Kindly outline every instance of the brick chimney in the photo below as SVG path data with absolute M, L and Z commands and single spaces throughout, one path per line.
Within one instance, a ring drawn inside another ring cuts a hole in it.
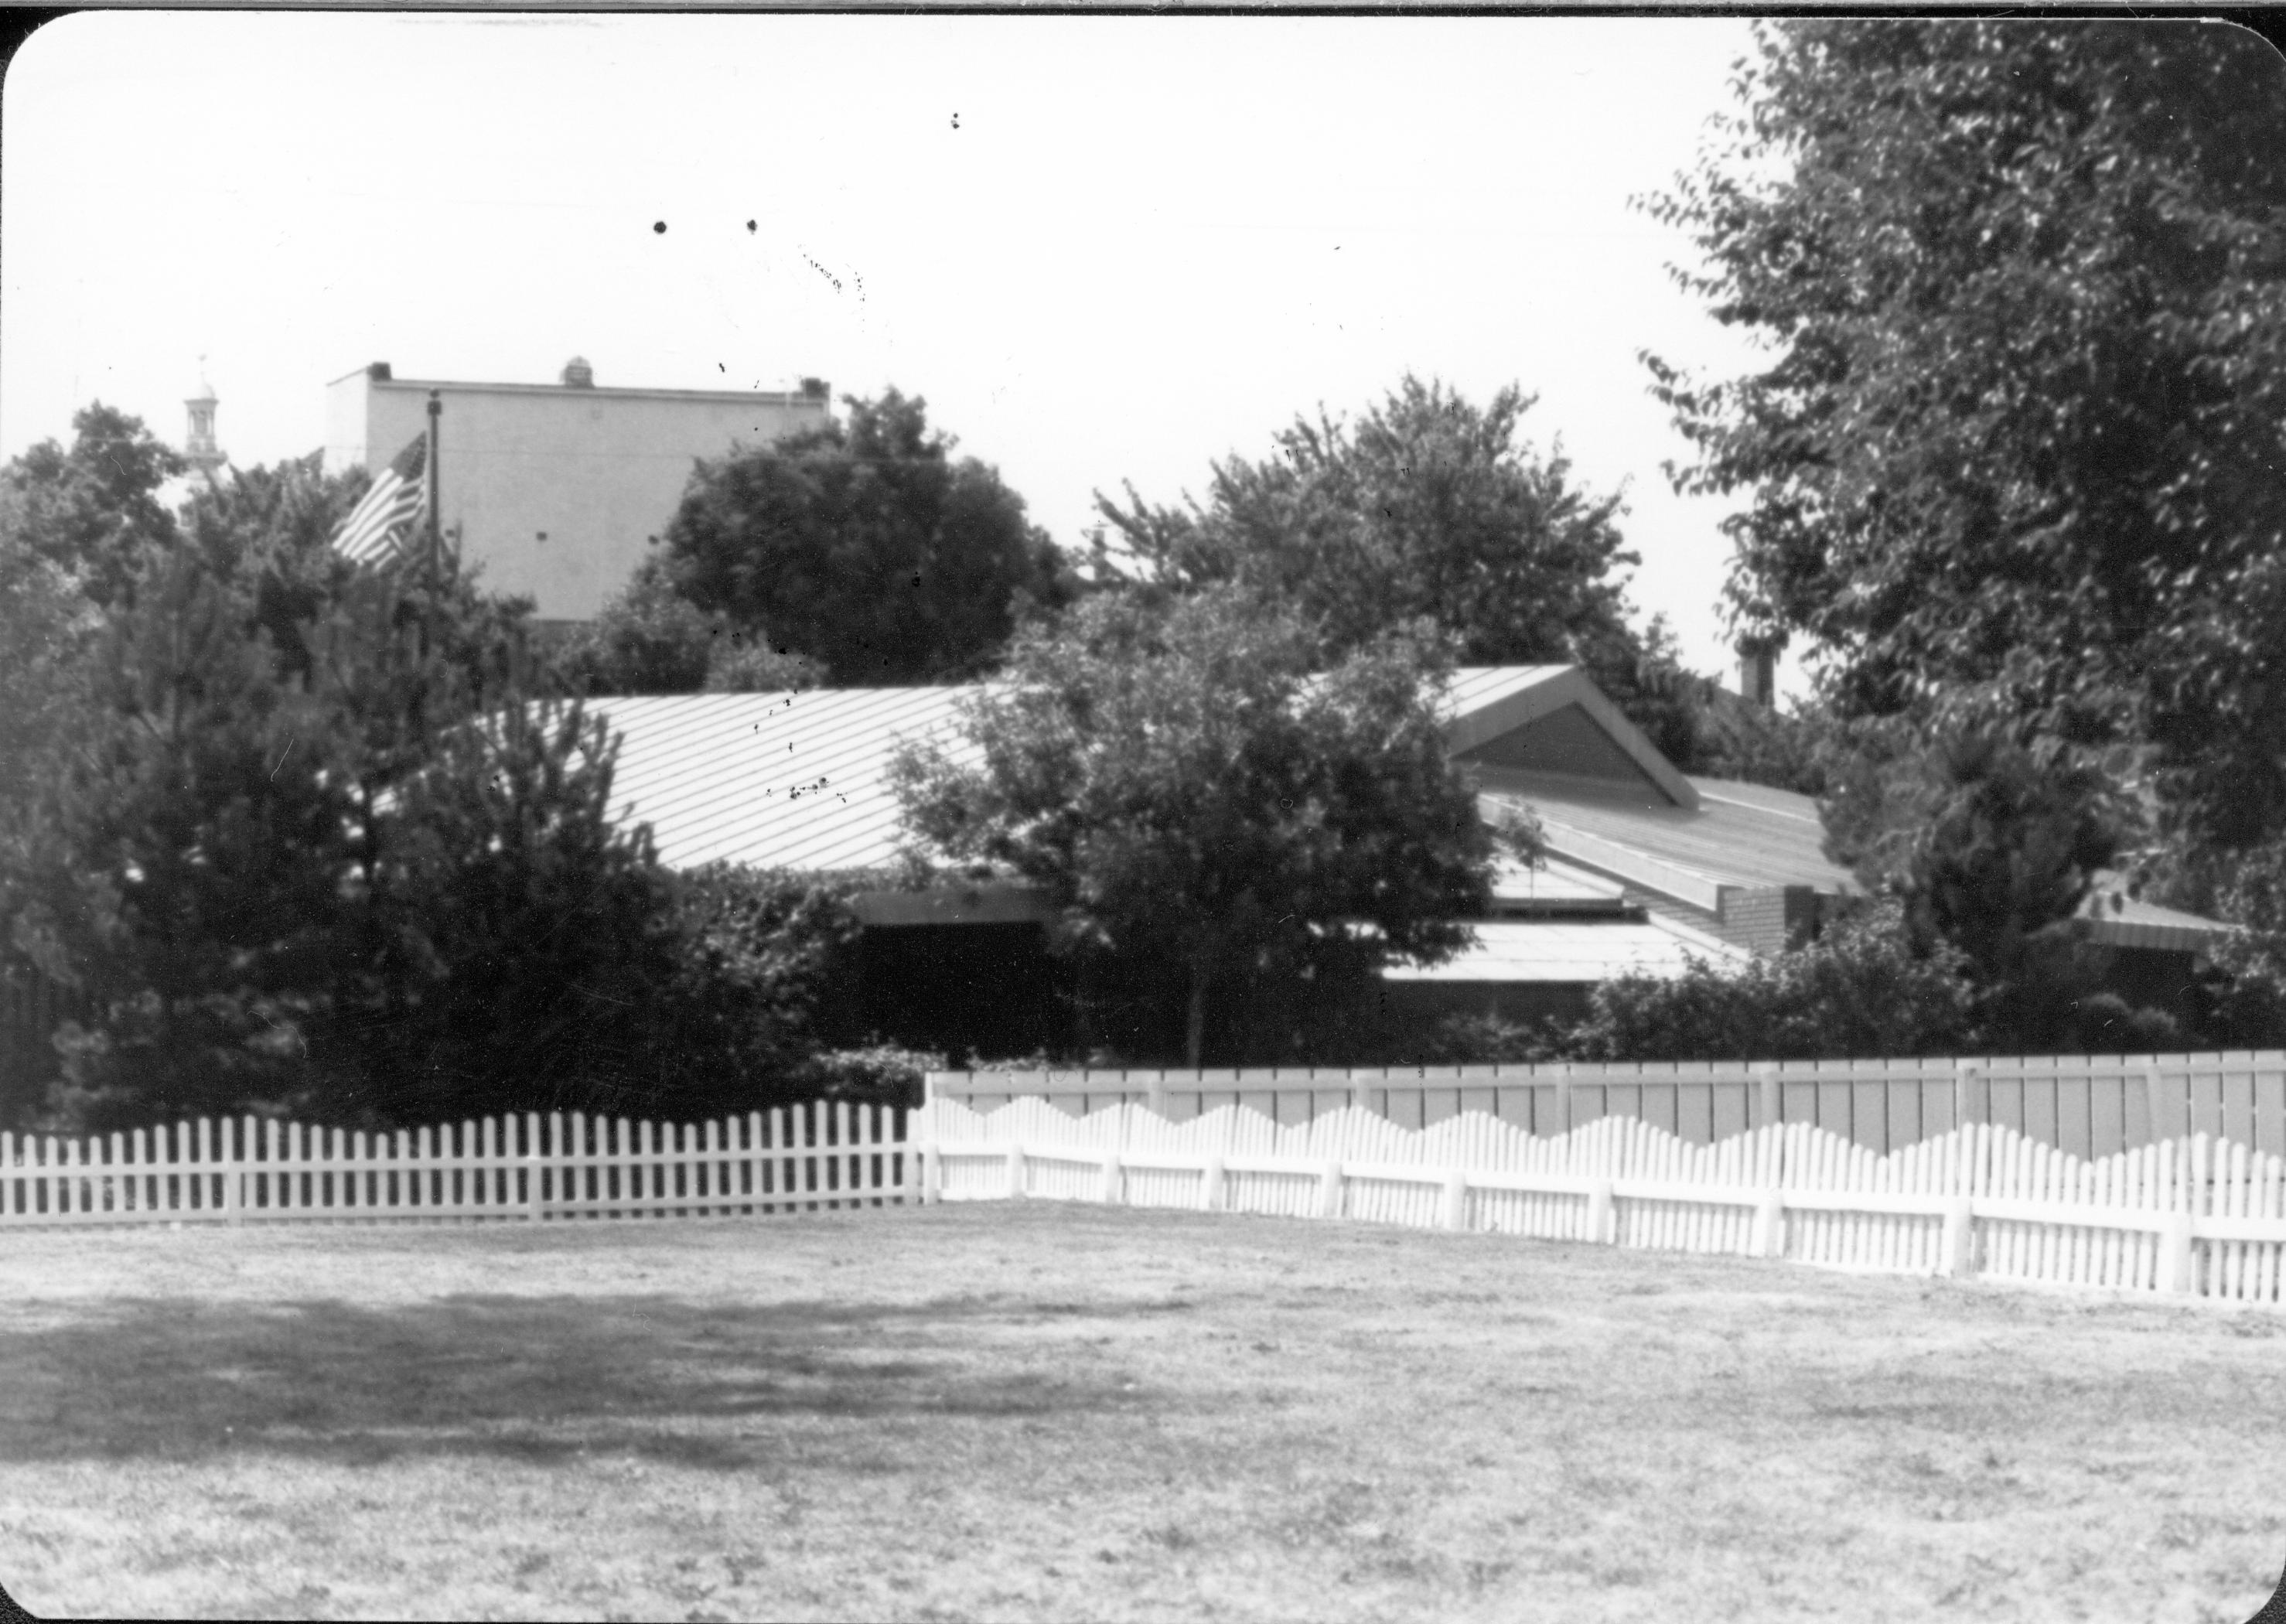
M 1776 705 L 1775 686 L 1776 650 L 1768 644 L 1748 640 L 1739 644 L 1739 691 L 1748 703 L 1768 709 L 1774 709 Z

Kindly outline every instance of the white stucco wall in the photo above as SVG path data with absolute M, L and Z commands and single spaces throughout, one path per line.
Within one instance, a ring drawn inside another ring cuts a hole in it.
M 438 391 L 443 410 L 440 438 L 441 521 L 448 535 L 459 526 L 464 565 L 478 568 L 488 590 L 532 595 L 542 619 L 588 619 L 626 581 L 646 551 L 647 539 L 665 532 L 698 459 L 769 442 L 826 421 L 827 398 L 788 393 L 680 391 L 374 380 L 361 370 L 328 385 L 327 469 L 383 466 L 425 429 L 428 393 Z

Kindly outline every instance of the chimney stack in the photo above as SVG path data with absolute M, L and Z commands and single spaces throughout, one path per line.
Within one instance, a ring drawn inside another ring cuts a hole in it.
M 1776 650 L 1765 643 L 1749 640 L 1739 644 L 1740 692 L 1748 703 L 1765 709 L 1775 709 L 1775 678 Z
M 564 365 L 561 376 L 561 382 L 566 388 L 592 389 L 594 385 L 592 368 L 584 358 L 575 356 Z

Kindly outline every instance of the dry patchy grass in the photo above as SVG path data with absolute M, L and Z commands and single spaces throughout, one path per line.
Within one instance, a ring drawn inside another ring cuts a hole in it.
M 0 1266 L 0 1584 L 35 1613 L 117 1616 L 1028 1620 L 2074 1620 L 2240 1624 L 2268 1594 L 2286 1547 L 2276 1470 L 2286 1433 L 2286 1321 L 2272 1317 L 1462 1235 L 1036 1203 L 706 1223 L 12 1234 Z

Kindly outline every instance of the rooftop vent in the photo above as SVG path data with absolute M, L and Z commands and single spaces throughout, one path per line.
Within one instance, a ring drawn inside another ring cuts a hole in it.
M 561 376 L 562 384 L 570 388 L 587 389 L 595 387 L 592 367 L 584 358 L 575 356 L 564 365 Z
M 800 380 L 800 392 L 805 398 L 821 399 L 828 396 L 828 382 L 821 378 L 805 376 Z
M 390 364 L 385 361 L 376 361 L 370 364 L 366 370 L 369 379 L 375 382 L 390 382 L 393 376 Z

